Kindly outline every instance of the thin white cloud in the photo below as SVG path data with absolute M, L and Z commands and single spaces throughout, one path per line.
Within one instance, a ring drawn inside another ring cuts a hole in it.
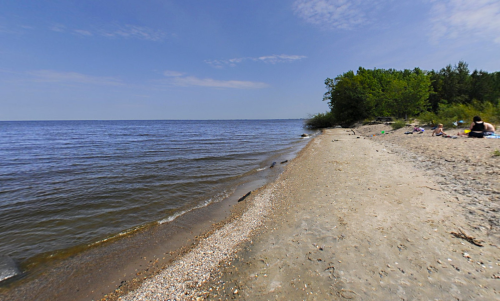
M 273 64 L 284 62 L 290 62 L 303 59 L 307 57 L 306 56 L 296 55 L 286 55 L 282 54 L 284 55 L 278 55 L 264 56 L 258 57 L 257 60 L 264 62 L 270 63 Z M 256 59 L 252 59 L 255 60 L 256 60 Z
M 9 74 L 11 79 L 3 82 L 35 82 L 39 83 L 74 84 L 96 85 L 107 86 L 123 86 L 124 82 L 117 78 L 111 77 L 92 76 L 74 72 L 64 72 L 52 70 L 35 70 L 21 73 L 0 69 L 0 73 Z M 154 81 L 163 85 L 186 87 L 228 88 L 235 89 L 259 89 L 269 87 L 268 84 L 261 82 L 230 80 L 220 80 L 209 78 L 200 78 L 192 76 L 184 76 L 184 73 L 173 71 L 165 71 L 164 74 L 168 79 L 158 80 Z
M 179 77 L 185 74 L 180 72 L 167 70 L 163 72 L 163 75 L 169 77 Z
M 0 34 L 17 34 L 17 35 L 26 33 L 27 31 L 32 30 L 35 28 L 24 25 L 17 25 L 7 27 L 2 25 L 0 25 Z
M 168 37 L 166 33 L 160 30 L 156 30 L 146 27 L 142 26 L 130 25 L 120 25 L 106 26 L 97 28 L 93 27 L 92 29 L 72 29 L 62 24 L 55 24 L 49 27 L 51 31 L 63 33 L 67 32 L 71 32 L 77 34 L 85 36 L 101 36 L 109 38 L 115 38 L 138 39 L 152 41 L 161 41 Z
M 175 71 L 168 70 L 163 73 L 169 79 L 161 81 L 162 83 L 175 86 L 188 87 L 198 87 L 221 88 L 244 89 L 256 89 L 265 88 L 269 86 L 268 84 L 260 82 L 245 81 L 231 80 L 218 80 L 210 78 L 200 78 L 192 76 L 184 76 L 184 73 Z
M 66 30 L 66 26 L 65 26 L 61 24 L 55 24 L 51 26 L 48 28 L 52 31 L 57 32 L 65 32 Z
M 307 58 L 306 56 L 298 55 L 287 55 L 284 54 L 280 55 L 275 55 L 256 57 L 251 57 L 235 58 L 223 60 L 206 60 L 205 62 L 210 65 L 217 68 L 221 68 L 225 66 L 229 66 L 233 67 L 240 63 L 246 61 L 263 62 L 272 64 L 281 63 L 291 62 Z
M 295 14 L 307 22 L 324 28 L 339 29 L 351 29 L 360 25 L 371 22 L 368 14 L 374 11 L 380 1 L 358 0 L 296 0 L 293 4 L 293 9 Z
M 496 0 L 450 0 L 446 1 L 432 1 L 431 18 L 432 29 L 431 30 L 431 40 L 436 43 L 442 39 L 463 39 L 478 38 L 493 41 L 500 44 L 500 1 Z
M 75 72 L 63 72 L 51 70 L 36 70 L 27 72 L 27 75 L 31 77 L 32 80 L 38 82 L 61 83 L 76 83 L 81 84 L 104 85 L 119 86 L 124 84 L 120 80 L 112 77 L 105 77 L 91 76 Z
M 218 80 L 209 78 L 205 78 L 201 79 L 193 76 L 189 76 L 187 77 L 175 77 L 172 82 L 174 85 L 186 87 L 195 86 L 217 88 L 223 88 L 246 89 L 257 89 L 264 88 L 268 87 L 268 84 L 260 82 L 245 81 L 227 80 Z
M 152 41 L 160 41 L 164 39 L 167 35 L 163 31 L 157 30 L 152 29 L 147 27 L 131 25 L 127 25 L 123 26 L 115 26 L 109 29 L 102 29 L 99 31 L 102 36 L 108 37 L 131 38 L 135 38 Z
M 90 36 L 94 35 L 90 32 L 86 30 L 82 30 L 76 29 L 78 30 L 74 30 L 75 33 L 81 35 L 86 36 Z

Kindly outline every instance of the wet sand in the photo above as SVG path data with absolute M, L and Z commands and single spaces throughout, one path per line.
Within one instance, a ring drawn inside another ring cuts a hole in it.
M 326 130 L 322 136 L 316 138 L 289 167 L 269 192 L 273 208 L 259 229 L 244 243 L 239 245 L 238 251 L 212 271 L 210 281 L 196 287 L 196 293 L 190 291 L 187 299 L 225 300 L 229 299 L 256 300 L 500 300 L 500 188 L 499 177 L 500 157 L 493 156 L 493 151 L 500 148 L 500 141 L 493 139 L 449 139 L 431 136 L 427 133 L 420 135 L 404 135 L 405 128 L 395 131 L 384 125 L 355 128 L 355 135 L 351 130 L 341 129 Z M 382 130 L 391 134 L 371 137 Z

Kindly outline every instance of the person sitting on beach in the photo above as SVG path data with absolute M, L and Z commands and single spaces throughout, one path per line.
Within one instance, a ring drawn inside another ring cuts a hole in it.
M 485 122 L 484 121 L 485 129 L 484 134 L 485 136 L 490 135 L 494 135 L 495 133 L 495 128 L 492 124 Z
M 468 137 L 483 138 L 486 130 L 487 129 L 486 124 L 486 123 L 482 121 L 481 117 L 477 116 L 473 117 L 473 123 L 471 123 L 470 130 L 468 134 L 466 133 L 458 133 L 459 136 L 462 136 L 467 135 Z M 488 127 L 489 129 L 494 128 L 491 124 L 488 123 Z
M 420 127 L 417 125 L 415 125 L 413 131 L 414 132 L 416 132 L 420 134 L 424 132 L 425 129 L 421 127 Z
M 446 134 L 443 130 L 443 124 L 438 124 L 437 128 L 433 131 L 432 136 L 437 135 L 435 136 L 439 136 L 446 135 Z

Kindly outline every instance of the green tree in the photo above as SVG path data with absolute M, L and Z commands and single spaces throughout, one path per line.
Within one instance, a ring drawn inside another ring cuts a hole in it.
M 483 110 L 484 111 L 493 112 L 499 108 L 500 98 L 500 72 L 489 73 L 476 70 L 470 73 L 467 63 L 460 61 L 456 66 L 449 65 L 437 72 L 433 70 L 429 72 L 424 71 L 419 68 L 401 70 L 389 69 L 366 69 L 360 66 L 356 73 L 349 71 L 333 79 L 328 78 L 324 81 L 327 89 L 323 99 L 329 102 L 331 113 L 328 118 L 335 124 L 349 125 L 369 117 L 382 116 L 390 116 L 403 117 L 416 116 L 424 112 L 430 111 L 429 116 L 442 115 L 446 110 L 449 120 L 464 115 L 462 108 L 469 108 L 469 104 L 475 103 L 472 107 L 477 107 L 477 103 L 486 105 L 491 104 L 493 109 Z M 323 120 L 327 117 L 322 115 L 316 118 Z
M 439 72 L 434 72 L 436 71 L 432 70 L 428 73 L 431 83 L 431 91 L 429 97 L 429 108 L 432 112 L 436 113 L 438 110 L 440 105 L 442 104 L 446 104 L 446 99 L 445 101 L 442 97 L 443 77 Z
M 408 88 L 404 91 L 402 104 L 404 113 L 406 119 L 408 115 L 415 116 L 427 110 L 430 105 L 429 102 L 429 96 L 432 90 L 429 76 L 423 73 L 411 73 L 405 80 Z
M 366 104 L 366 95 L 364 94 L 362 86 L 360 82 L 359 77 L 355 76 L 353 72 L 350 71 L 340 76 L 336 77 L 334 81 L 328 77 L 325 82 L 328 90 L 324 96 L 324 100 L 328 100 L 332 115 L 335 121 L 343 126 L 348 126 L 369 116 Z
M 489 96 L 492 94 L 492 90 L 493 86 L 491 82 L 492 77 L 488 73 L 481 70 L 481 71 L 474 70 L 470 76 L 470 88 L 469 95 L 470 99 L 475 99 L 481 102 L 487 101 Z
M 470 86 L 470 78 L 469 71 L 467 63 L 460 61 L 457 65 L 453 67 L 449 65 L 442 69 L 441 68 L 440 74 L 442 78 L 443 82 L 440 93 L 441 99 L 445 99 L 447 103 L 470 103 L 471 101 L 469 96 Z

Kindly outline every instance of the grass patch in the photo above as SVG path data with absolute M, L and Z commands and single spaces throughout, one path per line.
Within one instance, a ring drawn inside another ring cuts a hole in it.
M 493 156 L 500 156 L 500 151 L 499 150 L 495 150 L 493 153 Z
M 395 122 L 391 124 L 392 129 L 395 130 L 402 128 L 406 126 L 406 121 L 404 120 L 396 120 Z
M 315 115 L 314 115 L 305 122 L 305 127 L 311 129 L 316 129 L 332 127 L 336 125 L 334 121 L 333 115 L 330 111 L 325 113 L 319 113 Z

